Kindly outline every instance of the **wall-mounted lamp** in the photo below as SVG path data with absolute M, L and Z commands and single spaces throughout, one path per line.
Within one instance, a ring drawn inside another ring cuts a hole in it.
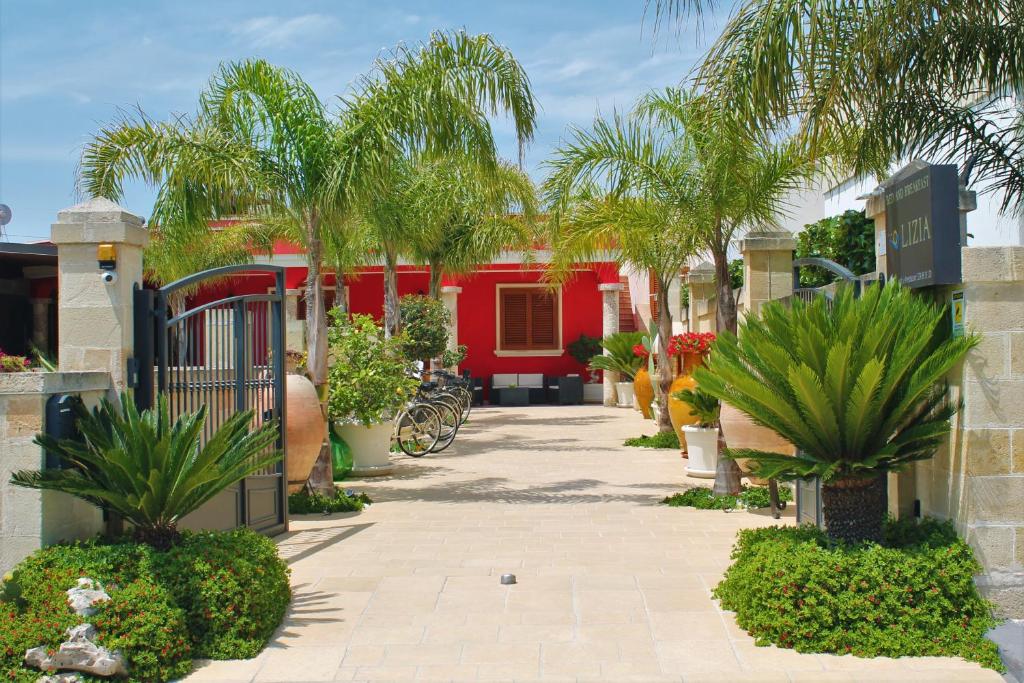
M 110 271 L 116 270 L 116 245 L 108 243 L 102 243 L 97 246 L 97 255 L 98 265 L 101 270 Z

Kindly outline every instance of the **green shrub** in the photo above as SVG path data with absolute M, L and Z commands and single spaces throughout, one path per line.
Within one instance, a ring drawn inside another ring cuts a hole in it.
M 858 275 L 871 272 L 875 269 L 875 232 L 873 220 L 866 218 L 864 211 L 848 210 L 842 214 L 826 218 L 804 226 L 797 236 L 796 258 L 819 256 L 836 262 Z M 805 267 L 800 269 L 800 287 L 818 287 L 834 281 L 837 276 L 817 267 Z
M 373 503 L 366 493 L 357 493 L 351 490 L 337 492 L 333 498 L 319 494 L 309 494 L 303 491 L 288 495 L 289 513 L 296 514 L 329 513 L 360 511 L 365 505 Z
M 111 589 L 111 600 L 100 604 L 96 615 L 89 620 L 100 633 L 99 644 L 111 650 L 119 650 L 127 656 L 130 677 L 145 681 L 167 681 L 187 675 L 191 669 L 191 651 L 183 611 L 175 605 L 166 590 L 146 579 L 139 579 L 117 590 Z
M 40 674 L 21 667 L 25 649 L 41 645 L 56 648 L 65 638 L 65 630 L 84 621 L 68 607 L 65 591 L 84 575 L 100 581 L 109 593 L 112 601 L 103 604 L 91 622 L 97 627 L 101 644 L 122 649 L 131 664 L 132 680 L 169 680 L 186 674 L 190 666 L 190 656 L 224 659 L 255 657 L 280 623 L 290 598 L 289 571 L 271 540 L 247 529 L 226 532 L 182 533 L 181 543 L 162 553 L 147 545 L 126 542 L 104 544 L 94 541 L 44 548 L 24 560 L 4 578 L 0 597 L 0 680 L 35 681 Z
M 692 507 L 698 509 L 733 509 L 740 507 L 751 509 L 770 508 L 770 496 L 768 488 L 759 486 L 753 487 L 744 486 L 738 495 L 729 495 L 715 496 L 710 488 L 700 487 L 695 487 L 663 499 L 662 503 L 674 507 Z M 783 502 L 792 501 L 792 491 L 786 487 L 779 487 L 779 499 Z
M 411 361 L 437 358 L 446 350 L 449 337 L 448 329 L 451 324 L 451 314 L 442 301 L 423 295 L 405 295 L 399 299 L 400 316 L 404 337 L 403 350 Z
M 163 554 L 157 572 L 161 584 L 167 587 L 178 605 L 184 610 L 195 656 L 216 659 L 251 658 L 260 652 L 280 622 L 291 597 L 287 567 L 277 554 L 276 545 L 268 538 L 247 529 L 189 534 L 180 545 Z
M 958 538 L 951 524 L 926 519 L 918 525 L 909 521 L 886 522 L 886 546 L 869 543 L 854 545 L 832 542 L 816 527 L 776 527 L 742 530 L 731 557 L 735 560 L 714 592 L 723 608 L 735 611 L 737 623 L 754 637 L 758 645 L 773 644 L 798 651 L 849 654 L 862 657 L 885 656 L 959 656 L 1000 671 L 1001 667 L 996 645 L 983 636 L 995 623 L 988 603 L 979 596 L 972 578 L 981 568 L 968 545 Z
M 651 436 L 641 435 L 643 436 L 627 439 L 624 443 L 625 446 L 637 447 L 678 449 L 681 447 L 677 435 L 674 430 L 669 432 L 659 432 Z

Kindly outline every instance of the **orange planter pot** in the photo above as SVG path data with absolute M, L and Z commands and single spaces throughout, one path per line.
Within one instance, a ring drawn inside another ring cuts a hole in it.
M 724 439 L 728 448 L 733 449 L 743 448 L 784 454 L 795 455 L 795 448 L 792 443 L 780 436 L 771 429 L 755 424 L 747 415 L 730 405 L 723 402 L 721 406 L 720 422 Z M 757 477 L 750 476 L 751 469 L 748 464 L 749 459 L 737 459 L 737 464 L 754 485 L 765 485 L 767 481 Z
M 651 407 L 654 399 L 654 390 L 651 378 L 646 367 L 642 367 L 636 374 L 634 378 L 634 393 L 639 407 L 642 414 L 645 419 L 651 419 L 652 415 Z
M 702 364 L 702 357 L 698 354 L 685 354 L 682 369 L 678 368 L 678 359 L 677 362 L 677 375 L 669 388 L 668 407 L 671 422 L 679 440 L 680 445 L 683 451 L 687 450 L 685 436 L 682 427 L 695 424 L 699 421 L 697 415 L 693 413 L 689 405 L 672 397 L 676 392 L 685 389 L 694 390 L 697 386 L 696 380 L 692 377 L 692 373 L 695 368 Z
M 288 452 L 286 467 L 289 492 L 299 491 L 308 478 L 321 449 L 326 433 L 326 423 L 322 414 L 316 388 L 311 381 L 300 375 L 288 374 L 286 378 L 286 423 L 285 428 Z

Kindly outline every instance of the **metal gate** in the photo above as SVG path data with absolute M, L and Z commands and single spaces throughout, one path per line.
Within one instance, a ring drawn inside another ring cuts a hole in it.
M 275 421 L 281 426 L 276 447 L 286 454 L 285 433 L 284 352 L 284 267 L 246 264 L 212 269 L 187 277 L 155 290 L 136 289 L 134 294 L 135 326 L 135 357 L 130 365 L 136 403 L 141 410 L 153 406 L 157 393 L 166 396 L 172 417 L 207 406 L 208 414 L 203 440 L 208 439 L 233 413 L 254 409 L 253 427 Z M 241 481 L 181 521 L 181 527 L 196 529 L 228 529 L 243 526 L 271 535 L 287 530 L 287 496 L 285 459 Z M 230 296 L 186 309 L 186 294 L 229 277 L 270 274 L 275 280 L 270 293 Z

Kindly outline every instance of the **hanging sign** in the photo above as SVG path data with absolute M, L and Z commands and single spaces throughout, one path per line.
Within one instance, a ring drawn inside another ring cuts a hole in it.
M 886 214 L 886 263 L 888 276 L 910 287 L 922 287 L 941 284 L 955 284 L 961 282 L 961 246 L 959 204 L 959 179 L 955 165 L 929 165 L 895 180 L 885 188 Z

